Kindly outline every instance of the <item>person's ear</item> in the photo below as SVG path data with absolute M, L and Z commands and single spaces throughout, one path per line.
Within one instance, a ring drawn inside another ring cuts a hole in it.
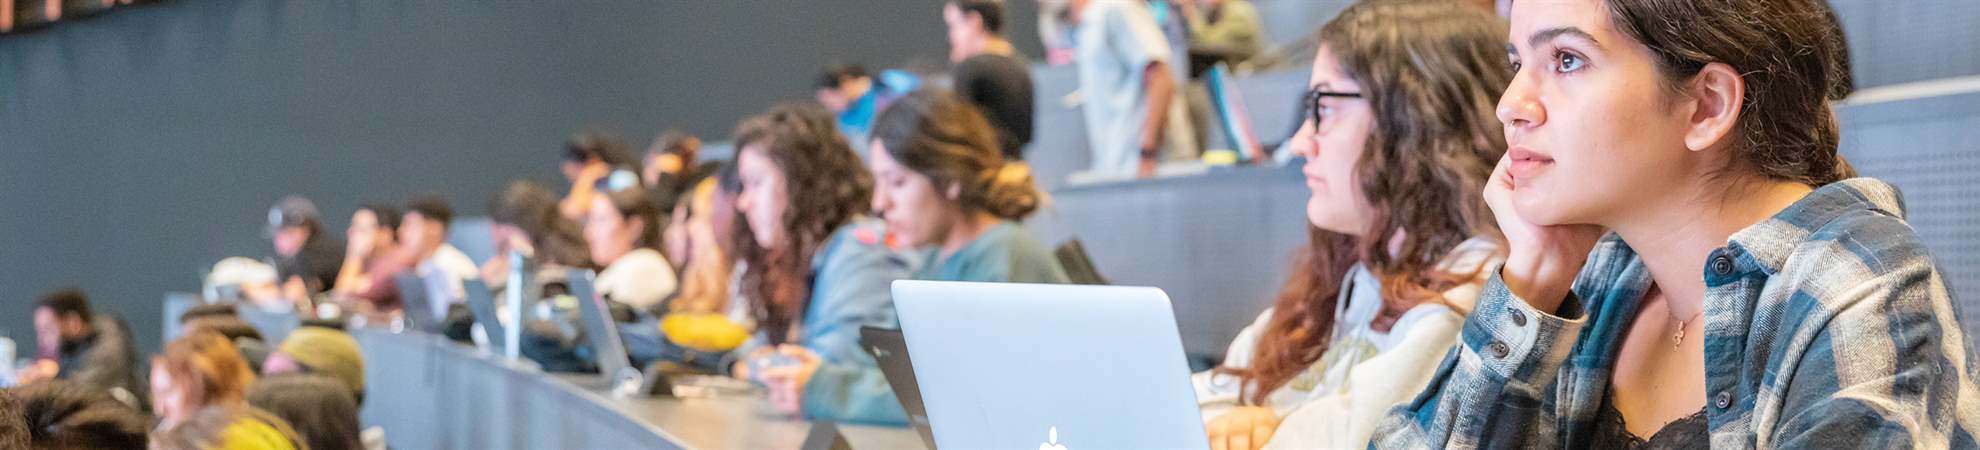
M 1702 151 L 1714 148 L 1734 132 L 1741 115 L 1745 96 L 1743 79 L 1735 69 L 1723 63 L 1709 63 L 1692 78 L 1688 89 L 1689 101 L 1692 106 L 1685 130 L 1684 141 L 1688 151 Z
M 960 182 L 950 182 L 944 194 L 947 199 L 951 201 L 960 201 L 960 192 L 961 186 Z

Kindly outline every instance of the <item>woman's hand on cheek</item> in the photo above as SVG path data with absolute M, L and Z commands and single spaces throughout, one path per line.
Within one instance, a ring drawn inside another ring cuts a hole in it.
M 1555 313 L 1568 294 L 1588 255 L 1606 230 L 1594 225 L 1538 225 L 1521 217 L 1512 199 L 1516 187 L 1508 173 L 1510 157 L 1501 157 L 1488 182 L 1483 194 L 1508 242 L 1508 257 L 1501 269 L 1501 277 L 1512 294 L 1528 302 L 1530 306 L 1542 312 Z

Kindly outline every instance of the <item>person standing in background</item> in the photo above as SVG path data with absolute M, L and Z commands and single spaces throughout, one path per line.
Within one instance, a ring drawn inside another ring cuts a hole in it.
M 1028 64 L 1003 35 L 1006 13 L 1004 0 L 951 0 L 944 4 L 943 15 L 950 47 L 950 61 L 954 63 L 953 86 L 954 91 L 980 109 L 996 133 L 997 142 L 1006 161 L 1022 161 L 1024 147 L 1033 139 L 1034 89 Z
M 1077 52 L 1080 87 L 1094 173 L 1152 178 L 1161 159 L 1193 157 L 1197 150 L 1194 133 L 1177 94 L 1179 81 L 1175 74 L 1172 49 L 1146 4 L 1139 0 L 1068 0 L 1059 13 L 1064 22 L 1076 28 L 1073 37 Z

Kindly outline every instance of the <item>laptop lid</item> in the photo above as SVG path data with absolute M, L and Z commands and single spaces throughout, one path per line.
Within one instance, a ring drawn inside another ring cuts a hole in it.
M 463 280 L 463 288 L 465 292 L 465 302 L 476 323 L 480 325 L 484 331 L 490 350 L 500 353 L 506 347 L 504 339 L 506 338 L 505 330 L 499 319 L 496 305 L 491 292 L 483 280 Z
M 1136 287 L 897 281 L 891 287 L 918 385 L 937 445 L 946 448 L 1209 448 L 1170 301 L 1160 289 Z
M 403 272 L 393 276 L 400 295 L 402 316 L 406 323 L 406 329 L 415 330 L 430 333 L 439 333 L 443 326 L 441 318 L 435 316 L 424 279 L 410 272 Z
M 930 449 L 937 448 L 916 381 L 905 338 L 900 330 L 874 327 L 860 327 L 860 343 L 863 349 L 874 358 L 907 415 L 910 423 Z
M 571 294 L 578 299 L 578 307 L 587 342 L 591 347 L 601 374 L 615 380 L 630 374 L 636 378 L 639 372 L 631 367 L 629 356 L 603 298 L 597 294 L 594 287 L 595 273 L 590 270 L 573 268 L 568 271 L 568 281 Z

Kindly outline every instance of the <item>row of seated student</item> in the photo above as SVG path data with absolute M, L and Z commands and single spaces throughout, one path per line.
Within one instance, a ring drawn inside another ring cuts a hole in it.
M 1513 2 L 1510 25 L 1482 11 L 1428 0 L 1375 0 L 1352 5 L 1320 30 L 1303 125 L 1291 145 L 1304 159 L 1310 239 L 1276 304 L 1240 335 L 1222 366 L 1193 377 L 1214 448 L 1469 447 L 1506 444 L 1580 448 L 1633 445 L 1854 446 L 1908 442 L 1926 446 L 1972 447 L 1972 366 L 1951 294 L 1904 217 L 1897 191 L 1885 183 L 1856 176 L 1837 152 L 1839 128 L 1829 103 L 1848 91 L 1848 57 L 1832 10 L 1817 0 L 1734 0 L 1716 8 L 1679 7 L 1650 0 Z M 617 201 L 651 193 L 608 164 L 602 174 L 566 171 L 591 189 L 581 203 L 535 193 L 501 238 L 533 268 L 553 256 L 532 250 L 573 236 L 535 221 L 584 218 L 580 237 L 590 258 L 562 263 L 609 271 L 636 248 L 657 247 L 669 269 L 634 282 L 678 281 L 676 290 L 649 304 L 639 288 L 603 294 L 625 308 L 621 322 L 634 358 L 753 380 L 770 388 L 772 405 L 813 419 L 900 424 L 906 417 L 854 336 L 859 326 L 896 326 L 887 284 L 898 279 L 1066 282 L 1065 271 L 1017 223 L 1041 201 L 1022 165 L 1008 159 L 984 113 L 956 94 L 926 89 L 905 93 L 878 111 L 856 147 L 833 112 L 812 104 L 780 105 L 737 126 L 735 161 L 684 192 L 663 232 L 653 199 Z M 451 210 L 431 199 L 413 202 L 399 220 L 397 260 L 375 272 L 426 271 L 439 299 L 458 299 L 458 280 L 483 277 L 482 268 L 439 268 Z M 527 328 L 546 345 L 534 359 L 572 351 L 554 279 L 527 277 L 522 290 L 541 293 Z M 1066 7 L 1088 19 L 1147 13 L 1129 3 L 1072 0 Z M 1693 23 L 1705 30 L 1640 26 L 1649 23 Z
M 180 317 L 184 332 L 141 367 L 118 320 L 90 312 L 87 299 L 77 290 L 51 292 L 36 308 L 41 347 L 58 347 L 53 357 L 45 356 L 16 380 L 19 384 L 0 392 L 0 448 L 46 448 L 69 449 L 124 448 L 195 449 L 220 448 L 284 449 L 383 449 L 383 429 L 360 430 L 357 413 L 364 391 L 364 360 L 355 340 L 332 323 L 312 322 L 287 331 L 286 338 L 270 340 L 236 313 L 236 304 L 212 304 L 197 306 Z

